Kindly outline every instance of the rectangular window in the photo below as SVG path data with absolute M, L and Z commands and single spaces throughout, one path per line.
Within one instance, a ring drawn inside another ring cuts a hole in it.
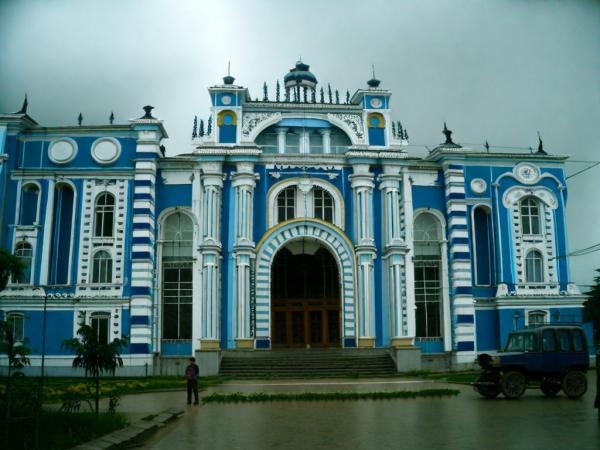
M 295 189 L 292 185 L 279 193 L 277 198 L 278 218 L 278 222 L 281 222 L 295 218 Z
M 416 336 L 428 338 L 441 338 L 441 294 L 440 271 L 440 261 L 436 259 L 415 259 L 415 294 L 416 316 Z
M 8 327 L 12 333 L 14 341 L 18 342 L 22 342 L 25 338 L 24 331 L 24 315 L 20 313 L 9 313 L 6 320 Z
M 548 352 L 555 352 L 556 350 L 556 341 L 555 334 L 553 330 L 544 330 L 542 334 L 543 347 L 543 351 Z
M 572 332 L 573 343 L 573 347 L 574 351 L 581 352 L 585 351 L 585 340 L 583 334 L 580 330 L 576 329 Z
M 92 313 L 90 321 L 90 325 L 95 332 L 99 343 L 105 344 L 109 343 L 110 333 L 109 334 L 110 317 L 110 313 Z
M 192 329 L 192 262 L 178 262 L 176 263 L 164 263 L 162 284 L 163 290 L 163 339 L 191 339 Z
M 570 334 L 568 330 L 560 330 L 558 331 L 559 335 L 559 340 L 560 350 L 563 351 L 570 351 Z

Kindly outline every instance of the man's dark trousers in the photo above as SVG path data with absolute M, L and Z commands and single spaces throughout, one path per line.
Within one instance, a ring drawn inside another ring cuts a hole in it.
M 194 398 L 194 403 L 197 404 L 198 402 L 198 389 L 197 380 L 187 380 L 187 403 L 190 404 L 191 402 L 192 392 L 193 390 Z

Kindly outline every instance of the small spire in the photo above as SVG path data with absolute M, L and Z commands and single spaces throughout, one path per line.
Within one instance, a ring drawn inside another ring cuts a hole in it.
M 223 77 L 223 81 L 225 85 L 233 85 L 235 79 L 234 77 L 230 75 L 230 61 L 228 61 L 227 72 L 227 76 Z
M 145 112 L 144 116 L 141 117 L 141 119 L 155 119 L 152 115 L 151 113 L 154 108 L 153 106 L 147 105 L 143 107 L 143 109 Z
M 446 122 L 444 122 L 444 126 L 443 133 L 445 135 L 446 139 L 445 144 L 454 144 L 454 142 L 452 140 L 452 136 L 451 138 L 452 131 L 447 128 Z
M 78 125 L 81 126 L 82 126 L 83 116 L 81 112 L 80 112 L 78 116 Z
M 374 64 L 372 64 L 372 77 L 371 79 L 367 81 L 368 86 L 372 88 L 377 88 L 380 84 L 381 81 L 377 79 L 376 78 L 375 73 Z
M 547 153 L 543 148 L 543 142 L 541 138 L 540 132 L 539 131 L 537 132 L 539 141 L 538 148 L 536 154 L 547 155 Z
M 111 111 L 111 113 L 109 117 L 109 123 L 112 125 L 114 122 L 114 112 Z
M 487 152 L 489 153 L 490 149 L 490 147 L 488 142 L 486 139 L 484 146 Z
M 197 132 L 198 120 L 197 116 L 194 116 L 193 125 L 192 135 L 192 139 L 193 139 L 197 137 Z
M 27 114 L 28 103 L 27 94 L 25 94 L 24 100 L 21 109 L 16 113 L 19 114 Z

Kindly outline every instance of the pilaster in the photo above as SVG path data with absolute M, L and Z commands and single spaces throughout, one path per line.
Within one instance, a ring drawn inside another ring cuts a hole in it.
M 216 350 L 220 348 L 220 301 L 221 297 L 220 282 L 221 250 L 220 231 L 221 201 L 224 175 L 222 171 L 222 162 L 218 161 L 201 162 L 201 174 L 202 201 L 200 214 L 202 235 L 199 248 L 201 255 L 201 290 L 200 294 L 201 304 L 200 350 Z
M 161 140 L 167 136 L 161 121 L 151 116 L 152 106 L 145 106 L 145 116 L 138 119 L 131 120 L 132 127 L 138 134 L 136 153 L 134 181 L 132 228 L 131 279 L 131 299 L 130 324 L 131 328 L 130 345 L 131 354 L 149 354 L 152 350 L 153 323 L 157 320 L 153 315 L 154 305 L 155 283 L 156 278 L 154 269 L 155 265 L 155 187 L 157 167 L 156 161 L 162 154 L 160 147 Z
M 256 175 L 253 170 L 253 162 L 239 162 L 236 166 L 236 170 L 232 175 L 232 185 L 234 189 L 235 205 L 234 228 L 235 232 L 234 243 L 234 259 L 235 263 L 234 276 L 234 311 L 233 315 L 236 345 L 239 348 L 253 348 L 253 337 L 251 331 L 251 308 L 250 308 L 252 265 L 255 255 L 255 244 L 252 237 L 254 192 Z
M 353 191 L 355 224 L 355 251 L 357 259 L 358 299 L 359 324 L 358 329 L 359 339 L 357 344 L 361 347 L 372 347 L 375 343 L 374 275 L 374 263 L 376 256 L 376 250 L 373 229 L 373 201 L 374 175 L 369 170 L 369 164 L 353 164 L 353 174 L 349 177 Z
M 464 165 L 449 163 L 444 165 L 445 187 L 445 193 L 448 218 L 449 257 L 451 286 L 451 311 L 454 324 L 454 346 L 457 362 L 464 362 L 472 358 L 475 351 L 475 319 L 474 302 L 472 294 L 471 265 L 471 259 L 467 229 L 467 207 L 465 199 L 464 174 Z

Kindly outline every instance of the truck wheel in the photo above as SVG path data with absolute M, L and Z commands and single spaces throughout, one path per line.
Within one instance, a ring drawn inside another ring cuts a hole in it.
M 525 376 L 521 373 L 517 371 L 507 371 L 502 377 L 500 381 L 500 387 L 501 391 L 506 398 L 511 399 L 517 399 L 521 397 L 525 391 L 527 382 Z
M 567 372 L 562 381 L 562 386 L 563 390 L 568 397 L 574 399 L 579 398 L 584 395 L 587 390 L 587 379 L 584 372 L 577 370 L 572 370 Z
M 554 378 L 546 378 L 541 381 L 540 388 L 544 395 L 548 397 L 554 397 L 560 392 L 561 388 L 561 384 L 560 379 Z
M 496 398 L 500 393 L 500 385 L 499 387 L 497 376 L 491 373 L 483 373 L 475 380 L 474 385 L 476 391 L 483 396 L 487 398 Z

